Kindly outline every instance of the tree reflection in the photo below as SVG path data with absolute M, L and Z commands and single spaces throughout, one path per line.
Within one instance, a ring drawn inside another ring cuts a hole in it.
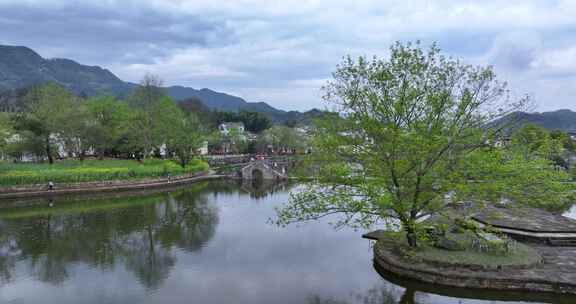
M 15 268 L 15 261 L 14 256 L 18 255 L 18 248 L 14 246 L 12 238 L 8 237 L 9 236 L 3 233 L 0 236 L 0 283 L 5 283 L 9 282 L 13 279 L 13 275 Z M 0 222 L 0 231 L 6 231 L 6 225 Z
M 308 298 L 307 304 L 349 304 L 353 303 L 364 304 L 396 304 L 400 303 L 405 304 L 410 303 L 414 303 L 414 292 L 409 290 L 405 290 L 399 302 L 396 299 L 394 290 L 386 286 L 376 286 L 369 289 L 366 292 L 354 294 L 350 300 L 341 300 L 330 298 L 323 298 L 317 295 Z
M 12 218 L 0 220 L 0 227 L 3 233 L 0 239 L 0 281 L 9 282 L 13 279 L 16 263 L 23 263 L 30 275 L 42 281 L 54 284 L 60 284 L 70 278 L 70 269 L 74 263 L 81 263 L 104 270 L 113 270 L 119 265 L 123 266 L 137 277 L 139 282 L 147 288 L 154 289 L 160 287 L 176 263 L 175 248 L 190 252 L 200 250 L 214 235 L 218 220 L 217 208 L 208 201 L 207 196 L 209 192 L 201 187 L 193 187 L 188 190 L 142 197 L 122 198 L 84 202 L 81 211 L 71 213 L 48 210 L 30 217 Z M 103 206 L 113 206 L 104 210 L 97 209 Z M 112 208 L 116 204 L 123 206 L 122 208 Z
M 251 198 L 259 199 L 264 198 L 275 193 L 279 191 L 286 191 L 290 185 L 287 181 L 281 180 L 273 180 L 256 179 L 252 180 L 242 180 L 239 184 L 240 188 L 245 192 L 249 193 Z

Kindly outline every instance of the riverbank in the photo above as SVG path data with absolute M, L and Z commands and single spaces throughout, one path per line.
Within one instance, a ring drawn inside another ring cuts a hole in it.
M 63 185 L 79 183 L 100 182 L 124 180 L 133 181 L 146 179 L 161 178 L 171 176 L 179 176 L 206 172 L 210 166 L 204 161 L 200 159 L 192 160 L 184 169 L 173 160 L 151 159 L 141 162 L 135 160 L 113 159 L 98 160 L 92 159 L 83 161 L 75 160 L 66 160 L 58 161 L 53 164 L 43 163 L 14 163 L 0 162 L 0 192 L 11 192 L 20 187 L 29 187 L 33 185 L 39 185 L 46 188 L 49 182 Z
M 225 176 L 208 173 L 198 173 L 196 174 L 190 174 L 173 177 L 156 178 L 152 179 L 114 181 L 61 184 L 56 185 L 55 189 L 51 191 L 47 190 L 45 186 L 34 185 L 14 187 L 9 189 L 3 187 L 0 193 L 0 199 L 10 199 L 29 198 L 66 195 L 75 194 L 82 194 L 97 193 L 119 191 L 125 191 L 175 186 L 207 180 L 223 178 Z
M 543 259 L 541 263 L 519 267 L 503 267 L 480 269 L 472 269 L 458 265 L 436 264 L 410 258 L 399 254 L 397 248 L 395 240 L 389 239 L 383 234 L 374 246 L 374 262 L 380 269 L 407 279 L 417 280 L 422 282 L 464 288 L 502 290 L 559 293 L 576 295 L 576 250 L 572 247 L 554 247 L 537 244 L 528 245 L 539 252 Z

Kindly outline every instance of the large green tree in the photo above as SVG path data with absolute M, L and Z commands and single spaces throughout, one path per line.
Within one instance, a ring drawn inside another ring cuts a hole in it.
M 507 157 L 507 153 L 496 152 L 491 139 L 494 132 L 488 123 L 522 108 L 526 100 L 512 101 L 507 98 L 505 84 L 498 81 L 490 67 L 479 67 L 466 65 L 457 60 L 442 56 L 438 48 L 433 46 L 426 50 L 419 45 L 397 43 L 391 47 L 389 59 L 346 58 L 339 66 L 325 89 L 327 100 L 338 107 L 343 120 L 323 120 L 315 128 L 312 142 L 315 179 L 305 190 L 294 194 L 287 206 L 279 211 L 279 224 L 314 219 L 339 212 L 344 215 L 337 224 L 368 226 L 393 218 L 406 233 L 408 244 L 416 247 L 419 220 L 444 208 L 450 200 L 487 199 L 506 199 L 508 194 L 505 186 L 521 180 L 530 185 L 530 191 L 516 191 L 512 197 L 519 201 L 529 201 L 531 196 L 545 191 L 565 193 L 566 188 L 560 186 L 561 179 L 547 162 L 538 159 L 528 168 L 538 168 L 553 178 L 553 185 L 539 183 L 529 178 L 530 171 L 514 163 L 519 159 Z M 507 173 L 495 164 L 506 162 Z M 490 190 L 486 191 L 490 184 L 500 185 Z M 488 165 L 497 171 L 486 170 Z M 522 160 L 522 165 L 530 160 Z
M 205 129 L 203 124 L 194 112 L 185 113 L 173 100 L 168 98 L 163 100 L 156 112 L 157 128 L 158 136 L 166 146 L 167 152 L 174 155 L 177 158 L 180 165 L 185 168 L 195 155 L 205 139 Z
M 74 130 L 73 124 L 77 121 L 75 113 L 78 107 L 78 101 L 76 97 L 61 85 L 54 83 L 48 83 L 44 85 L 33 87 L 24 98 L 26 107 L 25 112 L 18 116 L 16 125 L 19 131 L 27 132 L 29 134 L 30 142 L 42 143 L 44 154 L 51 165 L 54 161 L 54 145 L 66 135 Z
M 6 151 L 6 149 L 8 145 L 8 142 L 13 133 L 13 128 L 12 123 L 8 114 L 0 112 L 0 158 Z
M 163 143 L 159 135 L 158 115 L 157 111 L 162 103 L 167 97 L 162 87 L 162 81 L 156 76 L 148 74 L 142 80 L 139 85 L 128 99 L 128 103 L 132 108 L 132 112 L 129 118 L 129 122 L 130 127 L 128 131 L 129 145 L 132 150 L 140 151 L 139 154 L 146 158 Z
M 117 100 L 113 97 L 109 96 L 101 96 L 89 99 L 86 104 L 87 110 L 87 119 L 91 128 L 88 134 L 88 138 L 99 158 L 102 159 L 107 151 L 114 149 L 128 128 L 129 108 L 127 103 Z

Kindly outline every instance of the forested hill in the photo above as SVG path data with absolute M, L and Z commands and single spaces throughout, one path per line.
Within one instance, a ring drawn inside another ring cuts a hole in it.
M 117 94 L 124 94 L 131 90 L 133 86 L 121 80 L 108 70 L 95 66 L 86 66 L 67 59 L 45 59 L 32 50 L 26 47 L 4 46 L 0 46 L 0 91 L 25 88 L 35 84 L 44 83 L 50 81 L 58 82 L 74 92 L 78 94 L 94 95 L 100 92 L 107 92 Z
M 511 114 L 504 118 L 504 120 L 509 120 L 515 122 L 515 125 L 532 124 L 538 125 L 547 129 L 553 130 L 572 131 L 576 130 L 576 112 L 564 109 L 550 112 L 535 113 L 517 112 Z
M 45 59 L 31 49 L 23 46 L 0 46 L 0 108 L 6 109 L 17 106 L 15 102 L 17 96 L 22 95 L 22 90 L 33 85 L 53 81 L 60 83 L 78 95 L 92 96 L 99 94 L 111 94 L 122 97 L 132 91 L 136 84 L 121 80 L 110 71 L 97 66 L 87 66 L 68 59 Z M 199 98 L 209 109 L 225 111 L 253 111 L 267 114 L 273 121 L 301 120 L 306 117 L 300 117 L 301 113 L 293 111 L 289 112 L 277 109 L 263 102 L 248 102 L 241 98 L 204 88 L 199 90 L 193 88 L 178 86 L 166 87 L 166 93 L 176 100 L 183 100 L 191 98 Z

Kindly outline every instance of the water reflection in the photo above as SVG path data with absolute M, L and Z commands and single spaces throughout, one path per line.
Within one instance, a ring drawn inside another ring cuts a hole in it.
M 238 186 L 239 184 L 241 190 L 249 194 L 251 198 L 260 199 L 265 198 L 278 192 L 286 192 L 291 186 L 288 181 L 277 180 L 279 181 L 273 180 L 255 179 L 253 180 L 242 180 L 238 181 Z
M 200 250 L 206 242 L 213 237 L 218 220 L 217 207 L 208 203 L 206 195 L 197 195 L 204 190 L 201 188 L 144 197 L 118 198 L 90 202 L 78 205 L 67 203 L 58 204 L 54 209 L 49 203 L 31 208 L 2 209 L 0 227 L 2 231 L 0 242 L 0 278 L 4 284 L 13 281 L 16 262 L 23 261 L 24 266 L 33 277 L 40 281 L 58 285 L 70 279 L 70 268 L 76 263 L 83 263 L 107 272 L 115 269 L 118 265 L 122 265 L 134 275 L 146 288 L 157 289 L 168 276 L 175 263 L 174 248 L 192 252 Z
M 413 303 L 413 292 L 407 289 L 404 291 L 402 296 L 399 301 L 395 295 L 396 292 L 388 286 L 381 284 L 381 286 L 376 286 L 367 290 L 363 293 L 353 293 L 350 300 L 345 300 L 322 297 L 318 295 L 315 295 L 308 298 L 308 304 L 348 304 L 352 303 L 367 304 L 385 304 L 408 303 Z
M 97 199 L 75 198 L 55 198 L 51 200 L 36 200 L 0 208 L 0 303 L 277 303 L 368 304 L 409 303 L 444 304 L 451 303 L 480 304 L 509 302 L 576 303 L 574 298 L 563 296 L 460 290 L 403 280 L 374 269 L 372 262 L 372 249 L 367 241 L 360 238 L 362 231 L 346 230 L 335 231 L 324 221 L 281 228 L 268 224 L 266 220 L 275 215 L 274 208 L 285 202 L 296 185 L 271 183 L 208 182 L 164 192 L 133 193 L 129 195 L 105 194 Z

